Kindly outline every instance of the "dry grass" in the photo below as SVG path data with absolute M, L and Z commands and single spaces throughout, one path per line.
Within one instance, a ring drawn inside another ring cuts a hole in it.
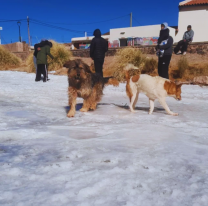
M 151 58 L 145 58 L 145 63 L 141 71 L 142 74 L 157 75 L 158 75 L 157 69 L 158 63 L 155 59 Z
M 63 44 L 58 44 L 57 42 L 49 40 L 53 43 L 53 47 L 51 49 L 51 53 L 54 57 L 53 61 L 49 56 L 48 59 L 49 67 L 49 71 L 54 71 L 58 70 L 62 68 L 64 63 L 72 58 L 72 53 L 68 50 L 67 49 Z M 35 69 L 33 61 L 33 54 L 31 53 L 26 61 L 27 66 L 28 64 L 28 68 L 27 72 L 35 72 Z
M 208 63 L 198 64 L 189 64 L 189 63 L 186 57 L 181 57 L 178 62 L 178 64 L 177 77 L 181 79 L 186 80 L 192 81 L 195 78 L 193 77 L 202 76 L 208 76 Z
M 180 58 L 178 62 L 178 73 L 180 78 L 182 78 L 186 76 L 187 76 L 188 71 L 189 67 L 189 64 L 187 58 L 183 56 L 183 57 Z
M 7 50 L 2 46 L 0 46 L 0 70 L 6 70 L 12 67 L 17 67 L 21 65 L 22 61 L 22 60 L 12 53 Z
M 110 64 L 108 69 L 106 69 L 111 71 L 109 72 L 120 82 L 124 82 L 125 80 L 125 72 L 123 71 L 126 65 L 128 64 L 132 64 L 138 68 L 139 69 L 135 69 L 129 70 L 130 77 L 131 76 L 142 73 L 145 74 L 151 74 L 156 70 L 157 66 L 157 62 L 156 60 L 152 58 L 148 58 L 144 55 L 142 53 L 139 49 L 131 48 L 125 48 L 117 51 L 116 55 L 112 64 Z M 108 71 L 105 71 L 105 73 L 109 73 Z

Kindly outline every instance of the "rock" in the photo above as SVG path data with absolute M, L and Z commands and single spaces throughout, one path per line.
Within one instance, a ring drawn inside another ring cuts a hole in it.
M 199 77 L 195 77 L 193 81 L 195 84 L 199 84 L 208 85 L 208 76 L 197 76 Z

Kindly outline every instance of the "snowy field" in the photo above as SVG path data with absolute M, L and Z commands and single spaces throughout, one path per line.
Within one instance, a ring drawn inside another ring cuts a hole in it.
M 137 106 L 137 113 L 132 114 L 125 105 L 129 102 L 125 92 L 125 85 L 121 84 L 119 88 L 109 86 L 105 88 L 102 101 L 95 112 L 83 113 L 77 111 L 75 118 L 70 119 L 66 117 L 67 108 L 67 76 L 50 76 L 51 80 L 46 83 L 34 81 L 34 74 L 8 71 L 0 71 L 0 206 L 113 206 L 208 206 L 208 88 L 196 86 L 182 86 L 182 101 L 179 102 L 172 98 L 167 98 L 167 102 L 172 111 L 180 113 L 178 117 L 168 116 L 157 101 L 153 115 L 148 115 L 149 104 L 146 96 L 141 95 Z M 82 99 L 78 99 L 77 109 L 81 108 Z

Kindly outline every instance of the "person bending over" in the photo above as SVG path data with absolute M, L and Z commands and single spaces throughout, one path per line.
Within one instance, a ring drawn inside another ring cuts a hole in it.
M 41 74 L 43 74 L 44 78 L 43 77 L 43 82 L 47 82 L 46 81 L 48 77 L 47 60 L 47 56 L 49 56 L 53 59 L 54 59 L 53 55 L 50 52 L 50 48 L 52 47 L 52 43 L 47 40 L 40 42 L 38 49 L 39 47 L 37 54 L 37 70 L 36 77 L 35 81 L 40 81 L 41 77 Z

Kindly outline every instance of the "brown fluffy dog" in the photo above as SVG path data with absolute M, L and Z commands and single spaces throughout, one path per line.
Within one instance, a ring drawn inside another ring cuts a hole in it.
M 82 112 L 86 112 L 90 110 L 95 110 L 97 106 L 97 103 L 100 102 L 103 94 L 103 91 L 104 85 L 108 83 L 110 78 L 102 78 L 100 75 L 92 73 L 90 70 L 90 67 L 86 64 L 80 59 L 76 59 L 65 63 L 64 67 L 68 68 L 68 81 L 69 85 L 68 90 L 69 103 L 70 109 L 67 115 L 69 117 L 74 117 L 76 109 L 76 97 L 80 97 L 84 99 L 83 106 L 80 111 Z

